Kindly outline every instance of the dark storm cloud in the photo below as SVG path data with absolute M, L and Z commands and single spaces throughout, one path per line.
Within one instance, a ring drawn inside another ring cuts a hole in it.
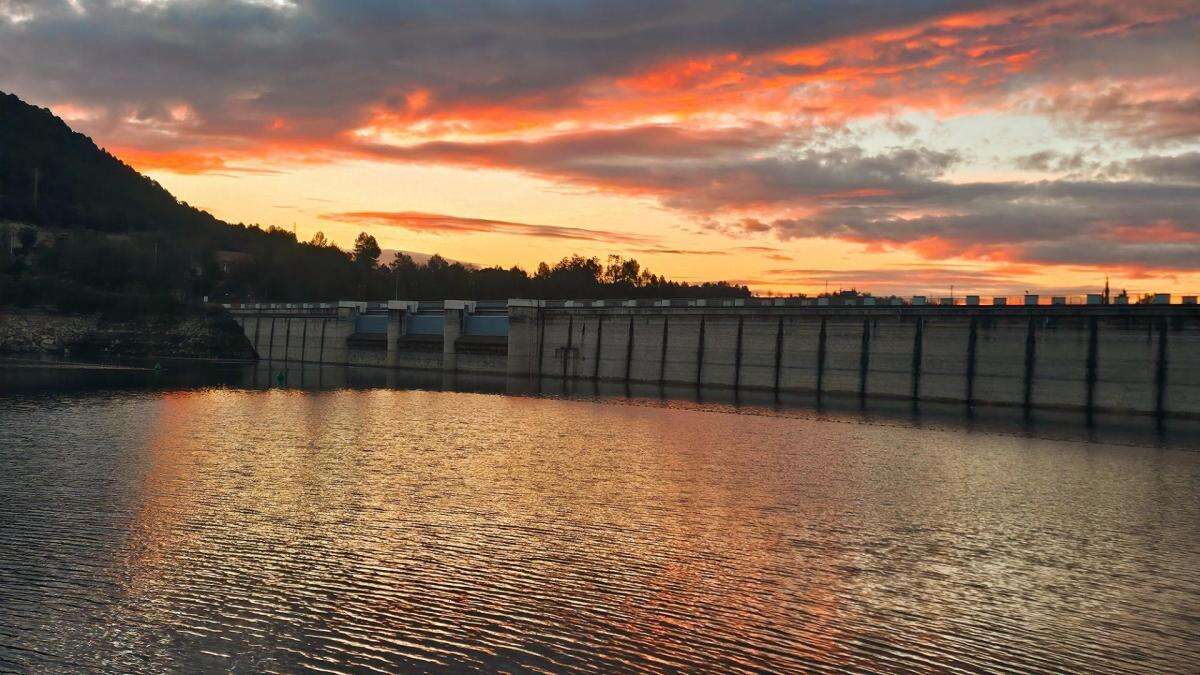
M 1089 161 L 1083 151 L 1078 151 L 1071 153 L 1064 153 L 1048 150 L 1043 150 L 1016 158 L 1014 164 L 1019 168 L 1031 171 L 1048 172 L 1078 172 L 1087 169 L 1096 169 L 1099 165 Z
M 1200 151 L 1193 151 L 1177 155 L 1163 156 L 1146 156 L 1128 161 L 1121 165 L 1121 170 L 1137 176 L 1154 180 L 1166 180 L 1196 183 L 1200 183 Z
M 719 130 L 691 130 L 677 126 L 648 125 L 642 126 L 561 134 L 529 141 L 459 142 L 438 141 L 407 146 L 358 144 L 356 150 L 379 157 L 410 161 L 498 167 L 555 173 L 575 170 L 582 174 L 605 171 L 605 166 L 619 172 L 621 167 L 638 167 L 653 163 L 696 160 L 707 161 L 726 156 L 739 156 L 770 149 L 789 138 L 780 129 L 763 125 Z
M 526 96 L 556 106 L 573 97 L 576 86 L 595 77 L 625 73 L 660 59 L 726 50 L 761 50 L 907 24 L 984 3 L 931 0 L 901 4 L 889 1 L 737 4 L 718 0 L 655 2 L 628 0 L 597 2 L 354 2 L 315 0 L 292 3 L 209 1 L 151 3 L 79 0 L 79 12 L 66 2 L 4 2 L 0 14 L 23 18 L 19 21 L 0 20 L 0 44 L 4 44 L 0 87 L 39 102 L 71 101 L 84 105 L 115 108 L 117 118 L 92 122 L 92 131 L 135 133 L 121 124 L 128 114 L 147 122 L 168 119 L 170 106 L 183 101 L 194 109 L 198 122 L 192 136 L 237 137 L 277 116 L 289 120 L 291 135 L 332 134 L 350 127 L 374 104 L 403 105 L 405 95 L 418 87 L 432 90 L 438 102 L 489 102 Z
M 587 82 L 637 73 L 661 61 L 724 53 L 759 54 L 926 24 L 922 34 L 932 39 L 987 39 L 969 64 L 950 58 L 944 41 L 914 45 L 902 40 L 879 46 L 873 63 L 905 75 L 876 78 L 868 89 L 872 97 L 936 94 L 949 74 L 965 77 L 967 90 L 1011 91 L 1003 78 L 978 76 L 973 67 L 1014 59 L 1012 68 L 1050 48 L 1055 54 L 1016 76 L 1023 86 L 1096 77 L 1098 73 L 1134 77 L 1164 72 L 1196 54 L 1197 13 L 1185 14 L 1187 3 L 1164 0 L 1148 9 L 1093 3 L 961 0 L 769 2 L 607 0 L 603 2 L 468 2 L 457 0 L 394 2 L 197 0 L 170 2 L 98 0 L 0 0 L 0 87 L 39 103 L 72 103 L 98 111 L 77 123 L 107 144 L 174 149 L 207 145 L 228 148 L 272 138 L 325 143 L 367 120 L 376 109 L 404 109 L 412 92 L 427 89 L 438 106 L 501 105 L 518 101 L 524 109 L 560 109 L 578 98 Z M 1041 100 L 1044 111 L 1106 123 L 1147 138 L 1181 138 L 1197 132 L 1197 98 L 1180 92 L 1148 101 L 1119 87 L 1089 94 L 1069 91 Z M 928 26 L 929 21 L 982 9 L 992 13 L 1021 9 L 1013 18 L 981 25 Z M 818 66 L 796 63 L 764 74 L 820 72 Z M 171 111 L 182 103 L 191 109 L 186 123 Z M 1053 34 L 1055 22 L 1075 22 L 1065 34 Z
M 865 200 L 886 199 L 899 192 L 914 200 L 937 184 L 930 181 L 960 161 L 957 153 L 906 147 L 872 155 L 856 147 L 786 151 L 781 154 L 765 154 L 767 150 L 778 150 L 779 136 L 749 128 L 695 133 L 672 127 L 643 127 L 610 131 L 566 134 L 533 142 L 509 141 L 486 143 L 433 142 L 406 147 L 378 146 L 372 150 L 380 156 L 409 161 L 514 169 L 551 178 L 612 189 L 658 194 L 666 206 L 699 214 L 743 207 L 785 204 L 816 197 L 857 197 Z
M 1140 99 L 1124 91 L 1105 91 L 1091 96 L 1066 96 L 1049 101 L 1043 109 L 1064 119 L 1102 125 L 1114 133 L 1130 138 L 1142 145 L 1153 145 L 1194 140 L 1200 138 L 1200 95 L 1168 95 L 1158 98 Z
M 909 192 L 877 200 L 873 205 L 862 199 L 842 200 L 838 203 L 827 203 L 821 213 L 814 218 L 780 219 L 771 222 L 769 226 L 785 238 L 812 236 L 840 236 L 902 242 L 932 236 L 975 241 L 1016 241 L 1024 238 L 1038 239 L 1100 223 L 1135 225 L 1154 223 L 1165 219 L 1190 223 L 1190 227 L 1200 228 L 1200 186 L 1127 181 L 1067 181 L 964 183 L 928 181 Z M 935 213 L 931 215 L 899 215 L 919 207 Z
M 814 237 L 855 241 L 871 247 L 908 248 L 930 259 L 961 257 L 999 261 L 1092 267 L 1118 266 L 1125 269 L 1200 269 L 1200 186 L 1127 181 L 1046 181 L 1035 183 L 992 183 L 958 184 L 936 183 L 916 202 L 897 201 L 876 205 L 844 204 L 827 208 L 812 216 L 750 222 L 751 231 L 768 230 L 783 239 Z M 934 213 L 910 216 L 911 209 L 918 205 Z
M 1023 260 L 1032 263 L 1046 263 L 1060 265 L 1074 265 L 1090 268 L 1112 267 L 1127 270 L 1164 270 L 1193 271 L 1200 270 L 1200 242 L 1145 242 L 1131 241 L 1113 242 L 1098 238 L 1081 236 L 1055 241 L 1037 242 L 1021 249 Z

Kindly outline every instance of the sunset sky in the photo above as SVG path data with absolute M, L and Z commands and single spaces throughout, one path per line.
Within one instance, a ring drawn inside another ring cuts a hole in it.
M 364 229 L 384 246 L 485 264 L 534 266 L 569 254 L 634 256 L 657 272 L 682 280 L 727 279 L 776 293 L 854 286 L 880 293 L 994 293 L 1095 291 L 1109 274 L 1116 289 L 1200 292 L 1200 3 L 1195 0 L 983 2 L 829 0 L 809 2 L 577 2 L 351 2 L 344 0 L 0 0 L 0 88 L 51 110 L 181 198 L 226 220 L 294 227 L 303 240 L 320 230 L 345 247 Z

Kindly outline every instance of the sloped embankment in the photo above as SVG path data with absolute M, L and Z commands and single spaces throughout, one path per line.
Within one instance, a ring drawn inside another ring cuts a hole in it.
M 121 321 L 107 319 L 97 316 L 62 314 L 47 310 L 0 309 L 0 354 L 47 354 L 92 358 L 109 356 L 136 357 L 237 359 L 254 359 L 255 354 L 238 325 L 224 312 L 199 312 L 178 316 L 154 316 Z

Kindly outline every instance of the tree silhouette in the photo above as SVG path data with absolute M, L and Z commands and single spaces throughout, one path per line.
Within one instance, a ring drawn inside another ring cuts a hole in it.
M 360 266 L 372 268 L 376 266 L 381 255 L 382 251 L 375 237 L 365 232 L 361 232 L 356 238 L 353 251 L 353 259 Z

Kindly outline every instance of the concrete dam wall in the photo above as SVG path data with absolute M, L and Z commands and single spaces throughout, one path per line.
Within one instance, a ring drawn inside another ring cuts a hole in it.
M 502 374 L 519 379 L 561 378 L 810 393 L 820 396 L 905 399 L 987 405 L 1200 417 L 1200 307 L 1191 305 L 877 306 L 795 306 L 776 301 L 543 302 L 518 300 L 493 304 L 462 301 L 230 306 L 262 360 Z

